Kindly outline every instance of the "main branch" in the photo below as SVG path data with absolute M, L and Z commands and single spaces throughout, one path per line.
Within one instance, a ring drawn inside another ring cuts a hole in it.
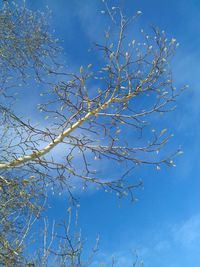
M 35 151 L 29 155 L 26 155 L 22 157 L 18 157 L 18 158 L 12 161 L 5 163 L 0 163 L 0 169 L 8 169 L 16 167 L 30 161 L 32 161 L 43 156 L 49 152 L 55 147 L 59 144 L 76 129 L 79 127 L 91 117 L 97 114 L 102 110 L 104 110 L 110 106 L 110 104 L 123 102 L 124 103 L 128 101 L 132 98 L 136 96 L 139 91 L 139 85 L 134 92 L 129 92 L 126 96 L 119 98 L 112 97 L 103 104 L 99 105 L 99 107 L 95 109 L 90 111 L 84 116 L 76 122 L 70 127 L 68 128 L 63 132 L 58 135 L 55 139 L 42 149 L 40 150 Z

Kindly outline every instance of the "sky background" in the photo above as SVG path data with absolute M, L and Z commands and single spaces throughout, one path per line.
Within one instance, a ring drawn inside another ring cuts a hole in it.
M 118 266 L 130 266 L 134 258 L 133 252 L 136 250 L 145 267 L 200 267 L 200 161 L 199 157 L 200 139 L 200 66 L 199 62 L 200 54 L 200 0 L 178 0 L 174 1 L 154 0 L 118 0 L 110 1 L 110 5 L 121 6 L 127 15 L 132 15 L 141 9 L 142 14 L 136 27 L 146 28 L 153 24 L 166 31 L 169 36 L 176 38 L 180 45 L 173 62 L 174 79 L 177 87 L 187 83 L 191 87 L 179 98 L 177 110 L 172 114 L 168 114 L 165 125 L 174 135 L 171 146 L 177 147 L 181 145 L 185 154 L 176 160 L 177 167 L 172 169 L 164 168 L 159 171 L 147 166 L 137 170 L 135 175 L 144 180 L 144 189 L 136 191 L 138 201 L 134 205 L 127 199 L 119 201 L 116 197 L 102 192 L 90 191 L 80 195 L 79 222 L 83 235 L 87 238 L 86 251 L 95 243 L 96 236 L 100 234 L 100 249 L 92 266 L 99 266 L 100 262 L 104 262 L 106 266 L 111 266 L 111 257 L 115 254 Z M 32 1 L 26 0 L 30 8 L 43 10 L 47 4 L 52 11 L 51 27 L 55 29 L 56 36 L 62 40 L 65 53 L 65 60 L 70 69 L 75 70 L 81 65 L 98 62 L 88 51 L 93 41 L 99 39 L 103 30 L 103 17 L 99 14 L 102 7 L 101 0 L 55 0 Z M 51 199 L 52 208 L 48 215 L 52 218 L 64 218 L 66 214 L 66 200 L 63 196 Z M 114 172 L 111 167 L 108 172 Z

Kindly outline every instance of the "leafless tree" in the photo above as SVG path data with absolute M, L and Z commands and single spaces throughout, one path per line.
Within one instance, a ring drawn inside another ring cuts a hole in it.
M 91 252 L 83 256 L 85 239 L 83 239 L 82 234 L 78 226 L 78 212 L 73 213 L 71 208 L 68 208 L 68 220 L 63 222 L 57 226 L 54 221 L 52 228 L 48 225 L 48 220 L 44 219 L 43 243 L 40 250 L 36 252 L 38 253 L 31 259 L 29 264 L 31 264 L 34 266 L 61 266 L 68 266 L 73 267 L 75 266 L 86 267 L 90 265 L 92 261 L 94 255 L 98 249 L 99 239 L 97 236 L 96 243 Z
M 98 50 L 102 56 L 101 66 L 93 66 L 88 62 L 88 66 L 82 66 L 75 72 L 70 72 L 58 63 L 61 50 L 57 41 L 52 36 L 46 23 L 46 15 L 28 10 L 25 5 L 19 6 L 8 1 L 3 1 L 0 13 L 0 64 L 1 68 L 0 83 L 0 191 L 1 195 L 0 228 L 0 263 L 6 266 L 17 266 L 19 254 L 23 256 L 23 243 L 32 223 L 40 213 L 49 188 L 67 191 L 72 200 L 76 201 L 73 193 L 75 185 L 84 190 L 89 186 L 93 185 L 97 188 L 102 188 L 106 191 L 115 193 L 120 197 L 129 195 L 134 202 L 134 190 L 142 185 L 142 181 L 134 181 L 128 178 L 136 166 L 153 165 L 159 170 L 162 165 L 175 166 L 174 159 L 177 155 L 182 153 L 179 149 L 168 154 L 161 151 L 171 138 L 166 129 L 154 130 L 152 125 L 164 114 L 175 109 L 175 100 L 182 90 L 178 90 L 174 87 L 170 64 L 171 59 L 178 44 L 174 38 L 169 40 L 166 36 L 165 32 L 153 27 L 148 35 L 143 29 L 137 42 L 131 34 L 135 21 L 140 15 L 140 10 L 132 18 L 126 18 L 119 7 L 110 7 L 104 0 L 104 8 L 101 12 L 110 25 L 105 32 L 105 37 L 101 44 L 94 44 L 95 54 Z M 25 111 L 20 115 L 16 107 L 16 100 L 21 101 L 15 93 L 23 93 L 23 88 L 34 90 L 33 81 L 41 86 L 40 96 L 41 100 L 38 104 L 38 113 L 42 121 L 41 125 L 37 125 L 25 116 Z M 109 177 L 98 170 L 99 162 L 104 166 L 111 162 L 123 170 L 118 176 Z M 55 153 L 55 148 L 62 148 L 61 157 Z
M 40 250 L 33 257 L 29 259 L 28 265 L 33 267 L 40 266 L 44 267 L 48 266 L 50 267 L 56 266 L 63 267 L 67 266 L 72 267 L 86 267 L 91 266 L 99 249 L 99 236 L 97 236 L 96 241 L 91 251 L 85 251 L 85 245 L 86 241 L 82 236 L 81 230 L 78 225 L 78 212 L 77 208 L 74 212 L 73 208 L 68 208 L 68 220 L 61 223 L 62 224 L 56 225 L 54 221 L 51 228 L 49 227 L 48 220 L 44 219 L 43 241 Z M 132 254 L 133 258 L 133 262 L 129 267 L 144 267 L 143 263 L 140 259 L 136 251 L 133 251 Z M 101 262 L 110 262 L 110 266 L 114 267 L 117 266 L 117 261 L 118 259 L 114 257 L 110 257 L 109 259 L 101 259 Z M 104 267 L 104 264 L 99 262 L 92 266 L 95 266 Z

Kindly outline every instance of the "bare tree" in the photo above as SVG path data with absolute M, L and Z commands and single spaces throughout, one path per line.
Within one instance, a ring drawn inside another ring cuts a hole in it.
M 102 65 L 94 68 L 89 62 L 87 66 L 82 66 L 75 72 L 69 72 L 65 68 L 61 70 L 58 58 L 61 50 L 57 41 L 53 39 L 46 23 L 46 17 L 41 13 L 28 10 L 24 5 L 20 6 L 4 1 L 0 12 L 0 63 L 1 67 L 0 86 L 0 181 L 1 185 L 0 242 L 0 263 L 6 266 L 22 266 L 18 262 L 18 255 L 23 252 L 22 245 L 32 223 L 33 215 L 39 216 L 43 201 L 47 197 L 43 193 L 50 186 L 54 191 L 58 188 L 68 192 L 72 200 L 76 201 L 73 193 L 76 179 L 83 181 L 77 185 L 84 190 L 91 184 L 106 191 L 114 192 L 120 197 L 128 195 L 134 200 L 134 189 L 141 186 L 143 182 L 127 179 L 136 166 L 153 165 L 159 170 L 162 165 L 175 166 L 174 159 L 176 155 L 182 153 L 179 149 L 169 154 L 160 152 L 170 139 L 166 129 L 162 129 L 158 132 L 152 129 L 155 119 L 164 114 L 175 109 L 175 100 L 182 90 L 178 90 L 174 87 L 170 64 L 170 60 L 174 53 L 177 46 L 175 38 L 168 40 L 165 33 L 157 28 L 152 28 L 149 35 L 142 30 L 138 43 L 131 35 L 130 29 L 142 12 L 138 11 L 132 18 L 125 17 L 119 7 L 110 8 L 104 1 L 104 9 L 100 12 L 109 19 L 109 27 L 105 32 L 105 37 L 102 43 L 93 45 L 95 50 L 102 54 Z M 34 78 L 41 87 L 41 101 L 38 105 L 39 114 L 43 116 L 45 126 L 36 125 L 23 114 L 19 114 L 15 106 L 17 94 L 25 86 L 31 88 L 29 84 Z M 124 172 L 116 176 L 105 178 L 105 174 L 98 171 L 99 160 L 103 166 L 110 162 L 119 166 Z M 54 154 L 55 149 L 62 146 L 62 157 Z M 4 263 L 11 258 L 12 262 Z
M 88 255 L 82 255 L 84 252 L 84 246 L 85 240 L 83 239 L 81 231 L 78 226 L 78 213 L 77 209 L 74 214 L 71 208 L 68 208 L 68 220 L 57 225 L 54 221 L 51 229 L 49 229 L 48 220 L 44 219 L 44 223 L 43 244 L 40 249 L 34 257 L 30 261 L 33 266 L 61 266 L 68 266 L 73 267 L 75 266 L 86 267 L 90 265 L 94 256 L 98 249 L 99 237 L 97 237 L 96 242 L 91 252 L 88 253 Z
M 53 221 L 52 227 L 48 224 L 48 220 L 44 218 L 43 243 L 40 248 L 34 256 L 29 259 L 28 265 L 33 267 L 38 266 L 46 267 L 47 266 L 51 267 L 56 266 L 63 267 L 67 266 L 72 267 L 86 267 L 91 266 L 99 249 L 99 236 L 97 236 L 96 241 L 93 247 L 90 251 L 85 251 L 85 246 L 86 240 L 82 237 L 82 233 L 78 225 L 78 209 L 74 210 L 70 207 L 68 210 L 68 220 L 61 223 L 57 225 Z M 130 267 L 143 267 L 143 261 L 141 261 L 136 251 L 131 252 L 133 260 Z M 117 266 L 117 261 L 118 259 L 114 257 L 110 257 L 109 259 L 101 259 L 101 262 L 110 262 L 110 266 L 114 267 Z M 104 267 L 104 263 L 94 263 L 100 267 Z
M 31 143 L 30 135 L 38 130 L 32 127 L 29 122 L 25 123 L 11 108 L 16 102 L 17 94 L 17 90 L 22 84 L 27 86 L 28 81 L 32 78 L 41 81 L 40 75 L 44 76 L 52 71 L 51 66 L 58 67 L 54 62 L 54 58 L 58 48 L 55 41 L 48 32 L 46 22 L 46 17 L 42 13 L 29 11 L 24 5 L 18 7 L 15 2 L 3 1 L 0 12 L 0 90 L 0 151 L 1 163 L 9 159 L 11 151 L 20 153 L 24 139 Z M 43 188 L 33 175 L 29 175 L 20 169 L 12 169 L 8 170 L 3 168 L 0 172 L 0 264 L 4 266 L 22 266 L 24 259 L 23 251 L 24 249 L 24 242 L 34 221 L 38 218 L 42 209 L 45 198 L 45 194 Z

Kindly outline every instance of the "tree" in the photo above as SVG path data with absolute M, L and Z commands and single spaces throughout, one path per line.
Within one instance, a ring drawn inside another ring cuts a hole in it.
M 182 90 L 178 90 L 174 87 L 170 65 L 170 60 L 174 53 L 177 46 L 175 38 L 168 40 L 164 32 L 156 28 L 151 28 L 151 34 L 147 34 L 142 29 L 139 43 L 127 34 L 129 28 L 140 15 L 140 10 L 131 18 L 125 17 L 119 7 L 111 7 L 104 1 L 104 8 L 101 12 L 109 21 L 109 29 L 105 31 L 105 37 L 102 43 L 94 45 L 95 50 L 100 52 L 102 56 L 101 66 L 92 66 L 89 61 L 87 66 L 82 66 L 75 72 L 69 72 L 59 61 L 61 50 L 57 41 L 52 36 L 46 22 L 46 15 L 28 10 L 25 5 L 19 6 L 4 0 L 0 13 L 0 54 L 1 74 L 0 82 L 1 86 L 0 97 L 0 136 L 0 183 L 1 197 L 0 226 L 0 263 L 5 266 L 23 266 L 26 262 L 26 255 L 25 240 L 34 221 L 41 216 L 43 208 L 48 200 L 48 188 L 53 188 L 57 193 L 61 190 L 67 191 L 74 204 L 77 200 L 73 195 L 74 185 L 74 180 L 78 178 L 82 183 L 78 186 L 84 190 L 92 184 L 97 188 L 101 188 L 110 192 L 116 192 L 117 196 L 121 197 L 129 195 L 134 202 L 134 190 L 142 185 L 141 181 L 131 181 L 127 178 L 136 166 L 153 165 L 159 170 L 162 165 L 175 166 L 174 159 L 182 151 L 178 150 L 169 154 L 161 152 L 171 137 L 165 129 L 161 129 L 159 133 L 151 128 L 155 119 L 167 112 L 175 109 L 175 100 Z M 45 126 L 39 126 L 18 112 L 16 98 L 23 98 L 24 88 L 33 88 L 36 84 L 41 86 L 40 94 L 41 99 L 37 107 L 39 111 L 37 115 Z M 106 177 L 96 171 L 96 160 L 112 162 L 120 165 L 123 172 L 117 177 Z M 66 152 L 63 157 L 57 157 L 54 153 L 54 149 L 62 145 L 62 150 Z M 124 138 L 124 131 L 132 135 L 131 141 Z

